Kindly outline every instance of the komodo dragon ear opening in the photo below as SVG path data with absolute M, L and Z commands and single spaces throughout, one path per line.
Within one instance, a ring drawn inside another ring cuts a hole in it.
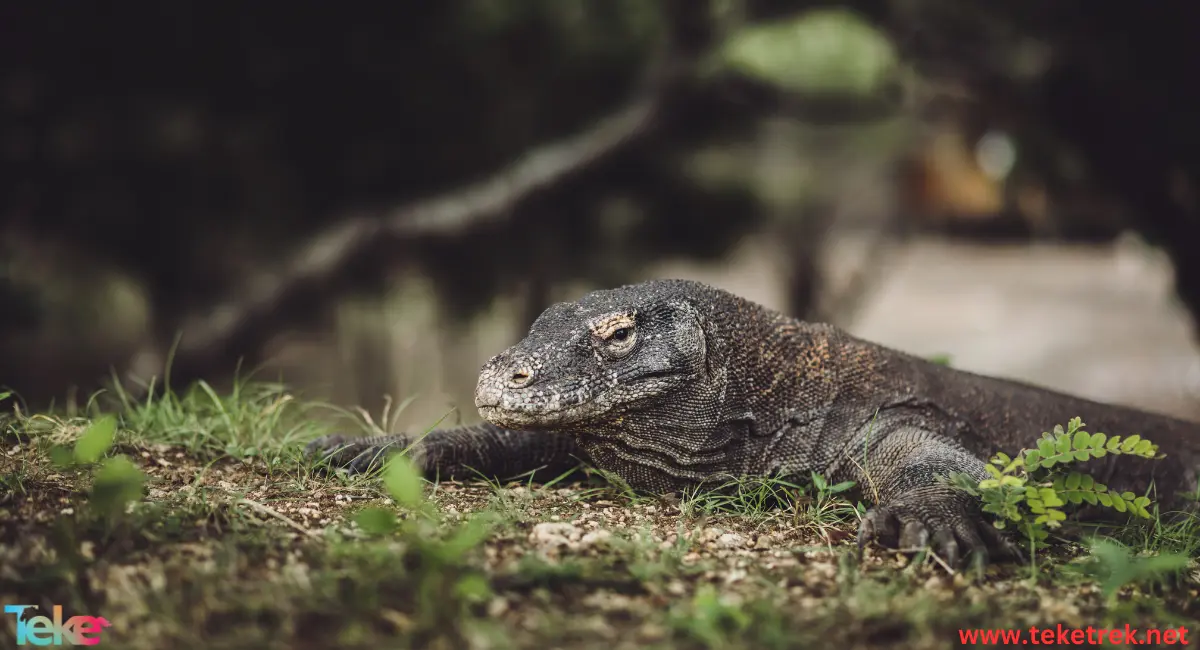
M 714 334 L 705 324 L 705 320 L 700 311 L 690 301 L 672 300 L 665 303 L 684 318 L 688 319 L 698 332 L 697 342 L 698 348 L 697 352 L 703 357 L 705 377 L 713 378 L 716 369 L 712 367 L 713 357 L 712 352 L 717 349 L 718 345 L 713 338 Z

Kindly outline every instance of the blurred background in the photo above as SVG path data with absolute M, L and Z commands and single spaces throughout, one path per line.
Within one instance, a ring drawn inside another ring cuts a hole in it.
M 394 425 L 402 429 L 478 419 L 470 399 L 481 363 L 516 340 L 548 303 L 655 276 L 699 278 L 797 316 L 831 322 L 859 335 L 960 367 L 1187 416 L 1200 417 L 1200 257 L 1200 134 L 1195 3 L 1173 0 L 1133 5 L 1076 0 L 967 3 L 956 0 L 421 0 L 347 3 L 129 2 L 9 2 L 0 7 L 0 378 L 33 408 L 77 402 L 115 380 L 134 391 L 169 368 L 173 387 L 200 379 L 225 387 L 238 375 L 287 382 L 307 397 L 380 411 L 387 401 L 411 401 Z

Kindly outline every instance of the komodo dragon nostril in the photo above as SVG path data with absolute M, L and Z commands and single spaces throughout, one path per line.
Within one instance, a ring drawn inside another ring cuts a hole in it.
M 533 378 L 533 373 L 531 369 L 527 368 L 522 368 L 513 372 L 509 380 L 509 385 L 514 388 L 520 388 L 529 384 Z

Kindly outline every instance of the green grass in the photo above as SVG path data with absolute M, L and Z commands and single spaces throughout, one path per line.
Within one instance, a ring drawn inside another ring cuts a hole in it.
M 0 600 L 109 618 L 102 644 L 130 648 L 532 647 L 627 648 L 955 647 L 959 628 L 1113 625 L 1195 627 L 1200 599 L 1200 519 L 1157 516 L 1143 526 L 1093 531 L 1097 542 L 1058 542 L 1036 566 L 988 566 L 982 578 L 948 574 L 927 556 L 908 557 L 869 548 L 861 565 L 855 561 L 854 533 L 863 507 L 844 499 L 846 486 L 773 480 L 733 481 L 667 499 L 635 492 L 599 471 L 582 481 L 425 483 L 396 462 L 370 478 L 318 473 L 300 453 L 305 442 L 334 428 L 387 431 L 404 403 L 378 416 L 300 400 L 280 384 L 240 382 L 223 393 L 202 382 L 179 394 L 168 391 L 137 401 L 121 393 L 96 395 L 78 412 L 27 414 L 0 400 L 0 501 Z M 0 618 L 0 639 L 13 639 L 14 620 Z

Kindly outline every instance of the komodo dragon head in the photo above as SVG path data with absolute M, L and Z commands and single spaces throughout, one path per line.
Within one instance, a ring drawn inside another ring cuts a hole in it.
M 748 454 L 736 451 L 759 433 L 777 430 L 797 401 L 803 374 L 796 371 L 797 350 L 808 346 L 820 357 L 823 347 L 802 345 L 796 334 L 799 323 L 739 297 L 701 283 L 679 280 L 658 280 L 588 294 L 575 303 L 553 304 L 536 319 L 525 338 L 488 362 L 481 371 L 474 400 L 483 419 L 507 429 L 535 429 L 574 435 L 590 456 L 619 471 L 629 483 L 660 488 L 674 481 L 697 479 L 747 461 Z
M 612 425 L 643 412 L 666 408 L 681 408 L 680 399 L 722 379 L 710 374 L 710 349 L 702 298 L 713 290 L 693 282 L 662 280 L 589 293 L 577 302 L 553 304 L 537 318 L 524 339 L 487 362 L 481 371 L 474 399 L 482 417 L 495 424 L 506 428 L 573 429 Z

